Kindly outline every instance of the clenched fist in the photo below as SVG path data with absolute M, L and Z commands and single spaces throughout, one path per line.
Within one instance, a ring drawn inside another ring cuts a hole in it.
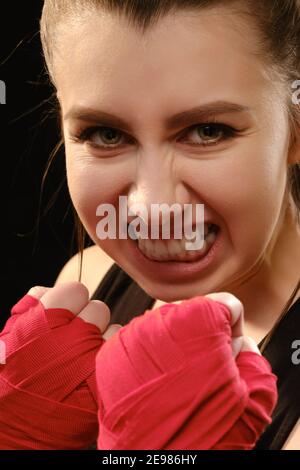
M 219 293 L 185 300 L 180 303 L 170 303 L 156 309 L 147 311 L 116 332 L 101 348 L 96 359 L 96 367 L 99 401 L 99 427 L 98 448 L 102 450 L 119 450 L 144 449 L 165 450 L 204 449 L 251 449 L 262 432 L 271 421 L 271 415 L 277 400 L 276 377 L 267 361 L 260 353 L 253 339 L 243 337 L 243 305 L 230 293 Z
M 5 364 L 0 365 L 0 449 L 83 449 L 95 441 L 98 433 L 97 408 L 97 394 L 95 376 L 95 357 L 105 340 L 122 326 L 118 325 L 108 326 L 110 319 L 110 311 L 103 302 L 96 300 L 89 301 L 89 294 L 87 288 L 79 282 L 68 282 L 49 288 L 37 286 L 33 288 L 12 308 L 10 317 L 0 335 L 0 340 L 5 343 L 6 355 Z

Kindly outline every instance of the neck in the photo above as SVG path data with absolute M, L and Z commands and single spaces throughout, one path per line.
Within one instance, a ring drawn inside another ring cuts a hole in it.
M 280 224 L 276 241 L 273 245 L 267 258 L 260 266 L 259 270 L 249 279 L 245 283 L 230 290 L 233 294 L 241 300 L 244 306 L 245 312 L 245 320 L 247 324 L 260 330 L 263 334 L 267 333 L 281 313 L 294 290 L 299 280 L 300 252 L 300 232 L 299 227 L 291 211 L 286 211 L 286 215 Z M 299 290 L 294 299 L 293 304 L 299 297 Z

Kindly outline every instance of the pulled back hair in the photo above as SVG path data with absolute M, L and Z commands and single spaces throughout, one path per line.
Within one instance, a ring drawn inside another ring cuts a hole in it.
M 46 66 L 50 81 L 55 86 L 54 58 L 59 36 L 60 27 L 67 21 L 79 21 L 83 19 L 84 15 L 99 10 L 123 16 L 127 19 L 129 24 L 143 34 L 167 14 L 179 11 L 198 11 L 219 6 L 229 6 L 238 13 L 251 19 L 253 25 L 257 30 L 259 52 L 274 73 L 274 77 L 284 82 L 286 86 L 288 99 L 286 104 L 288 111 L 291 132 L 290 149 L 296 143 L 297 137 L 299 143 L 300 117 L 300 107 L 294 104 L 291 98 L 293 90 L 292 86 L 295 81 L 300 79 L 300 0 L 134 0 L 45 0 L 40 25 L 40 34 Z M 300 162 L 288 167 L 287 190 L 298 223 L 300 224 Z M 79 280 L 81 279 L 82 261 L 86 232 L 75 210 L 79 251 L 81 255 L 79 273 Z M 266 346 L 276 327 L 291 306 L 300 288 L 299 281 L 278 320 L 264 342 L 262 349 Z M 62 138 L 56 150 L 63 144 Z M 56 155 L 54 151 L 51 160 Z

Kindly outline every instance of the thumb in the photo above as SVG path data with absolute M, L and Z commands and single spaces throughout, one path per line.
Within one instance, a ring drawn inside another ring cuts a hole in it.
M 232 340 L 231 344 L 233 356 L 235 359 L 241 351 L 244 344 L 244 336 L 240 336 L 236 337 L 233 337 Z
M 241 352 L 246 351 L 250 351 L 258 353 L 260 355 L 262 355 L 254 339 L 248 336 L 244 336 L 243 344 L 241 348 Z
M 122 325 L 118 324 L 111 324 L 106 330 L 104 334 L 102 336 L 103 339 L 107 340 L 109 339 L 117 333 L 122 327 Z

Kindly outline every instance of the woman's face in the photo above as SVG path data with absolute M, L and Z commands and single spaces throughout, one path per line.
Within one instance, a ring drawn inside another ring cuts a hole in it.
M 254 54 L 257 33 L 235 13 L 222 7 L 195 13 L 180 12 L 165 17 L 144 35 L 129 25 L 126 20 L 106 13 L 99 13 L 88 16 L 80 23 L 69 24 L 59 34 L 59 49 L 55 56 L 55 76 L 61 108 L 66 152 L 68 184 L 73 203 L 91 238 L 152 296 L 167 301 L 173 301 L 239 285 L 254 275 L 263 264 L 281 228 L 282 205 L 285 192 L 289 137 L 288 120 L 284 105 L 286 90 L 276 90 L 264 68 L 266 64 Z M 99 240 L 95 229 L 100 219 L 96 214 L 97 207 L 104 203 L 113 204 L 118 211 L 119 195 L 128 196 L 128 207 L 137 202 L 150 209 L 152 203 L 205 205 L 205 218 L 219 227 L 218 239 L 201 263 L 171 262 L 173 267 L 167 269 L 165 261 L 149 261 L 139 253 L 135 242 L 131 238 Z M 101 113 L 114 114 L 114 120 L 105 116 Z

